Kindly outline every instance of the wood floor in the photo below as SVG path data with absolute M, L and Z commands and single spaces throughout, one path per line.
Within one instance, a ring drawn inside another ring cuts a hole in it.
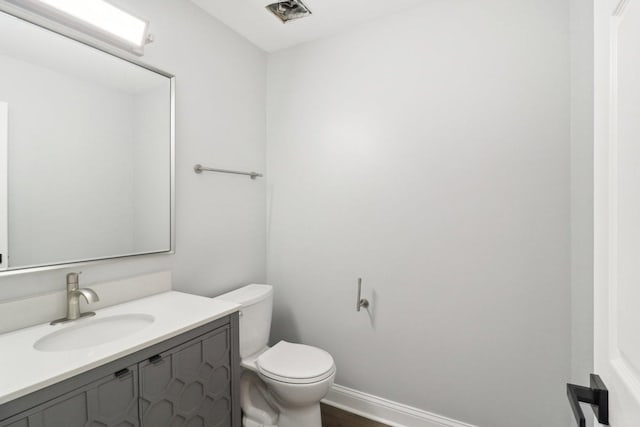
M 325 404 L 321 404 L 322 420 L 322 427 L 390 427 L 385 424 L 382 424 L 356 415 Z

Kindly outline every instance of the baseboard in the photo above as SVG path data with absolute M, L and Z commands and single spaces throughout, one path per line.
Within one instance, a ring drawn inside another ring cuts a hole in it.
M 322 402 L 326 404 L 393 427 L 477 427 L 470 424 L 465 423 L 385 399 L 335 384 Z

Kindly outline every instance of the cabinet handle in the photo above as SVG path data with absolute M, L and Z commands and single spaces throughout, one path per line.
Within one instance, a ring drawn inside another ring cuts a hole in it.
M 155 365 L 156 364 L 160 363 L 162 360 L 162 356 L 160 355 L 157 355 L 150 357 L 148 360 L 150 363 Z
M 121 379 L 126 377 L 130 375 L 131 373 L 131 371 L 127 368 L 126 368 L 119 371 L 114 374 L 116 378 Z

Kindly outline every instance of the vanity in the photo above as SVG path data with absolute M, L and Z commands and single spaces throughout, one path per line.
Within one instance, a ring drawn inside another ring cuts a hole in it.
M 96 316 L 59 325 L 43 324 L 0 335 L 0 427 L 151 426 L 241 426 L 241 417 L 238 396 L 239 373 L 238 306 L 232 303 L 171 291 L 98 310 Z

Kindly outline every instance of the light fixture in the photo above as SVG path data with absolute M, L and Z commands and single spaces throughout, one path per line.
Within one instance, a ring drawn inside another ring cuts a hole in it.
M 91 36 L 141 55 L 145 44 L 152 40 L 148 32 L 148 22 L 130 14 L 108 2 L 103 0 L 7 0 L 11 3 L 76 30 L 81 31 Z

